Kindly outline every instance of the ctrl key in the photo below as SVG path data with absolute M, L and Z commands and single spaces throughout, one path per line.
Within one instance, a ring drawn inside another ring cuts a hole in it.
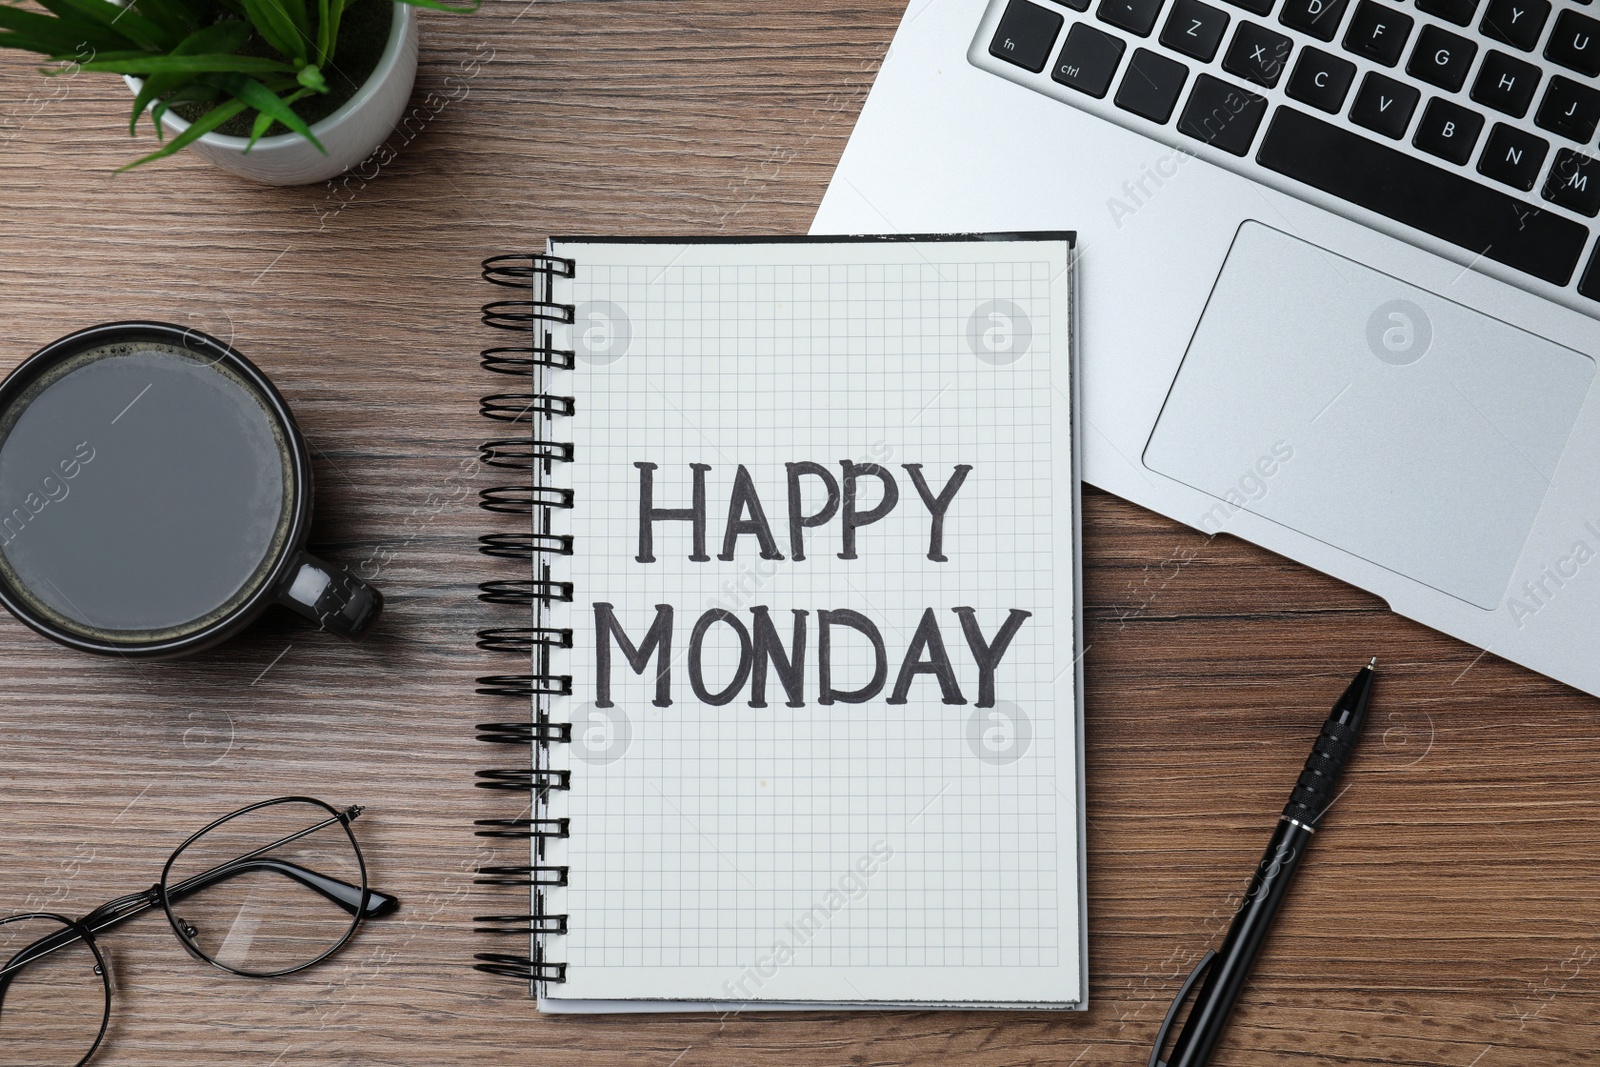
M 1070 29 L 1052 72 L 1052 78 L 1057 82 L 1097 98 L 1102 98 L 1106 95 L 1126 46 L 1122 40 L 1083 23 L 1076 23 Z

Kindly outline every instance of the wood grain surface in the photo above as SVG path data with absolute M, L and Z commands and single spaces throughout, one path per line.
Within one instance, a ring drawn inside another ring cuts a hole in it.
M 1177 982 L 1222 930 L 1331 698 L 1369 654 L 1382 656 L 1382 687 L 1363 752 L 1279 923 L 1217 1062 L 1227 1065 L 1391 1064 L 1494 1067 L 1591 1063 L 1600 1044 L 1600 842 L 1594 838 L 1600 733 L 1596 701 L 1390 614 L 1379 600 L 1232 539 L 1207 537 L 1094 490 L 1086 499 L 1091 1011 L 1067 1015 L 944 1012 L 595 1018 L 541 1018 L 518 985 L 471 971 L 471 915 L 505 910 L 514 892 L 474 886 L 469 870 L 490 855 L 516 863 L 515 846 L 489 852 L 469 833 L 472 818 L 513 814 L 510 798 L 472 788 L 474 770 L 506 759 L 472 740 L 471 724 L 505 709 L 472 694 L 473 678 L 504 666 L 472 646 L 472 630 L 505 618 L 475 599 L 475 582 L 508 573 L 474 549 L 491 520 L 474 506 L 478 488 L 501 483 L 472 461 L 485 428 L 476 400 L 495 385 L 476 365 L 484 255 L 541 247 L 545 233 L 804 233 L 900 15 L 900 0 L 819 0 L 796 6 L 746 0 L 490 0 L 470 18 L 425 13 L 416 110 L 380 170 L 305 189 L 254 188 L 192 157 L 113 176 L 151 142 L 126 136 L 128 93 L 108 75 L 42 80 L 28 55 L 0 55 L 0 293 L 0 364 L 5 370 L 54 337 L 96 322 L 144 317 L 194 325 L 233 342 L 277 380 L 315 448 L 319 552 L 376 571 L 390 609 L 376 637 L 356 647 L 272 617 L 222 648 L 181 663 L 137 663 L 71 654 L 0 617 L 0 907 L 76 912 L 153 882 L 168 851 L 211 817 L 258 798 L 300 792 L 369 808 L 357 827 L 377 886 L 404 899 L 402 913 L 366 927 L 339 957 L 297 978 L 260 982 L 227 977 L 188 958 L 156 915 L 108 937 L 118 995 L 102 1065 L 614 1065 L 1141 1064 Z

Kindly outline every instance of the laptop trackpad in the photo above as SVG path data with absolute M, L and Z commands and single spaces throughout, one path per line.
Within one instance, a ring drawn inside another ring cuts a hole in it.
M 1246 221 L 1236 237 L 1145 452 L 1147 466 L 1219 499 L 1198 521 L 1208 532 L 1221 532 L 1242 508 L 1486 609 L 1498 607 L 1588 388 L 1595 367 L 1589 357 L 1258 223 Z

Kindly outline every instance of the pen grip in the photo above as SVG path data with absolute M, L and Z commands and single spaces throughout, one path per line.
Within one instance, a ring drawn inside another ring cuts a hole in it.
M 1206 1067 L 1224 1031 L 1270 928 L 1314 833 L 1311 829 L 1280 820 L 1252 877 L 1197 996 L 1188 1019 L 1176 1041 L 1166 1067 Z
M 1283 816 L 1295 820 L 1313 829 L 1335 797 L 1338 782 L 1350 758 L 1360 731 L 1361 723 L 1337 712 L 1326 720 L 1283 811 Z

